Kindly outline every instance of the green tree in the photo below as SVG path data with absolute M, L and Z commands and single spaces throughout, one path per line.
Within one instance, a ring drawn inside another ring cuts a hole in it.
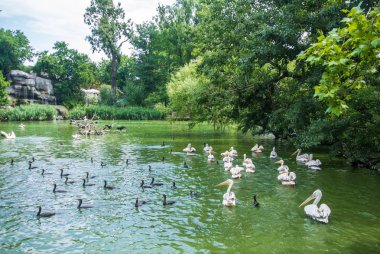
M 68 48 L 68 44 L 64 42 L 56 42 L 53 47 L 53 51 L 50 55 L 47 51 L 39 53 L 37 61 L 34 67 L 34 70 L 38 75 L 47 76 L 53 81 L 55 94 L 59 103 L 60 103 L 71 108 L 77 104 L 83 102 L 80 89 L 89 87 L 95 83 L 96 74 L 96 68 L 95 64 L 91 62 L 90 58 L 86 55 L 78 52 L 77 50 Z
M 324 72 L 318 84 L 315 88 L 315 94 L 321 101 L 325 101 L 329 107 L 326 111 L 335 115 L 339 115 L 346 111 L 350 100 L 353 94 L 368 86 L 378 86 L 380 65 L 379 57 L 380 53 L 380 8 L 376 7 L 366 14 L 359 6 L 352 9 L 342 21 L 346 26 L 334 29 L 326 36 L 322 35 L 318 37 L 318 41 L 300 55 L 298 59 L 304 59 L 312 65 L 320 65 L 324 67 Z
M 128 41 L 132 33 L 132 25 L 130 20 L 125 21 L 125 13 L 119 2 L 117 6 L 114 5 L 112 0 L 91 0 L 90 6 L 86 8 L 86 11 L 84 15 L 84 22 L 91 28 L 91 35 L 87 36 L 86 38 L 91 44 L 93 51 L 103 51 L 111 61 L 111 82 L 113 93 L 116 99 L 117 80 L 116 78 L 118 65 L 121 54 L 120 50 L 123 44 Z
M 33 55 L 31 46 L 29 45 L 29 41 L 25 35 L 21 31 L 17 30 L 16 31 L 6 30 L 0 27 L 0 69 L 5 76 L 11 70 L 20 68 L 21 64 L 26 60 L 31 60 Z
M 7 94 L 6 90 L 5 89 L 9 86 L 10 82 L 11 81 L 6 81 L 5 78 L 1 72 L 0 73 L 0 106 L 6 105 L 8 101 Z

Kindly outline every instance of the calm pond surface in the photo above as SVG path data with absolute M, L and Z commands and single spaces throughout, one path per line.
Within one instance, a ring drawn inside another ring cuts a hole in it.
M 295 149 L 284 141 L 260 140 L 231 131 L 218 132 L 207 126 L 201 126 L 188 131 L 186 123 L 117 121 L 117 125 L 127 125 L 127 132 L 111 131 L 103 136 L 73 140 L 72 136 L 77 130 L 66 121 L 58 122 L 27 122 L 24 130 L 17 129 L 19 122 L 0 123 L 0 130 L 8 131 L 15 130 L 16 140 L 0 140 L 0 253 L 220 253 L 380 253 L 380 174 L 376 171 L 351 169 L 344 162 L 330 157 L 323 151 L 312 151 L 323 163 L 323 171 L 314 171 L 296 163 L 295 158 L 290 156 Z M 204 141 L 213 146 L 220 161 L 220 153 L 233 146 L 240 154 L 234 162 L 241 164 L 244 153 L 253 158 L 257 172 L 253 174 L 244 173 L 241 181 L 235 181 L 233 190 L 237 198 L 237 207 L 227 208 L 222 205 L 222 197 L 228 187 L 215 187 L 230 177 L 230 173 L 224 171 L 222 163 L 207 163 L 207 156 L 202 150 Z M 323 191 L 322 203 L 328 204 L 332 211 L 328 224 L 320 224 L 305 216 L 303 209 L 297 207 L 319 187 Z M 297 185 L 293 187 L 283 186 L 277 182 L 277 165 L 268 157 L 272 146 L 276 146 L 278 154 L 297 175 Z M 139 186 L 142 179 L 148 185 L 152 177 L 165 184 L 143 191 Z M 190 142 L 197 148 L 197 156 L 187 156 L 180 151 Z M 36 218 L 38 204 L 42 206 L 43 211 L 54 211 L 57 215 L 47 218 Z M 262 155 L 252 156 L 250 149 L 256 143 L 264 144 L 265 150 Z M 83 188 L 81 184 L 86 172 L 97 177 L 88 181 L 96 186 Z M 161 198 L 164 193 L 176 203 L 172 206 L 163 207 Z M 61 167 L 75 183 L 66 185 L 60 175 Z M 78 197 L 86 204 L 93 205 L 93 209 L 76 209 Z M 136 196 L 149 202 L 136 209 L 134 203 Z M 260 207 L 252 207 L 252 194 L 257 194 Z M 103 179 L 118 189 L 108 190 L 103 189 Z M 28 162 L 34 156 L 36 169 L 28 170 Z M 53 183 L 66 192 L 53 194 Z M 188 195 L 190 190 L 198 190 L 200 194 L 192 198 Z M 172 181 L 176 181 L 177 189 L 171 189 Z M 41 175 L 42 168 L 52 174 Z M 188 170 L 182 167 L 184 160 L 189 166 Z M 12 157 L 15 161 L 13 166 L 9 165 Z M 102 168 L 101 162 L 107 163 Z M 150 164 L 153 171 L 148 170 Z

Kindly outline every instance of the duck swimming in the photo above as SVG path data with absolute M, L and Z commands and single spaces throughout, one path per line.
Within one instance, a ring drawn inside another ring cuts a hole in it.
M 82 203 L 82 199 L 78 199 L 78 203 L 79 201 L 77 208 L 80 209 L 86 209 L 93 208 L 93 206 L 89 205 L 83 205 Z
M 55 215 L 57 213 L 53 212 L 41 212 L 42 209 L 41 206 L 38 206 L 38 210 L 39 209 L 37 213 L 37 217 L 50 217 Z
M 165 206 L 170 205 L 174 205 L 175 203 L 175 201 L 167 201 L 167 197 L 164 193 L 163 195 L 163 205 Z

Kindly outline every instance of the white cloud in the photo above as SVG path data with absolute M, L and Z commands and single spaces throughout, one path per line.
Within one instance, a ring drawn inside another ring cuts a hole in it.
M 92 59 L 96 61 L 100 60 L 103 55 L 97 53 L 93 54 L 89 43 L 85 39 L 86 35 L 90 34 L 89 28 L 83 23 L 83 16 L 86 7 L 90 5 L 90 0 L 2 0 L 0 4 L 0 21 L 1 27 L 14 30 L 17 29 L 23 31 L 30 41 L 32 47 L 39 51 L 46 50 L 50 50 L 55 41 L 64 41 L 68 43 L 70 48 L 74 48 L 81 52 L 88 54 Z M 162 4 L 166 5 L 173 4 L 176 0 L 124 0 L 121 1 L 126 13 L 126 17 L 131 19 L 135 23 L 140 23 L 150 20 L 155 15 L 158 4 Z M 129 53 L 128 47 L 123 47 L 123 53 Z

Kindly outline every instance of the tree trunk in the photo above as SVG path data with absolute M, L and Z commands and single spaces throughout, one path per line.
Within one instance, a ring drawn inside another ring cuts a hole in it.
M 115 102 L 116 98 L 116 90 L 117 86 L 116 79 L 117 65 L 116 61 L 117 61 L 116 57 L 113 53 L 111 61 L 112 62 L 111 69 L 111 82 L 112 88 L 113 102 Z

